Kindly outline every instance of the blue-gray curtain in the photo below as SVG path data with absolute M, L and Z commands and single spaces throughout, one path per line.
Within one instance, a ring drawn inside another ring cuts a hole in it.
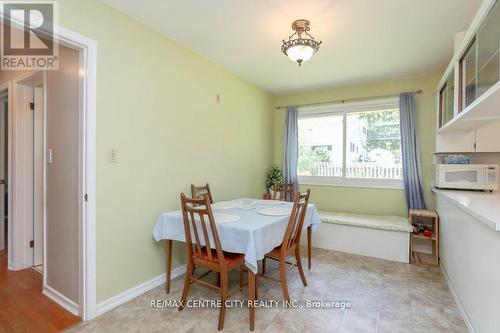
M 404 93 L 400 95 L 400 123 L 401 135 L 402 155 L 403 173 L 404 187 L 407 204 L 409 209 L 426 209 L 423 192 L 422 175 L 421 170 L 417 131 L 416 124 L 416 106 L 414 93 Z
M 298 156 L 298 110 L 296 106 L 288 106 L 287 109 L 286 119 L 284 133 L 284 157 L 283 168 L 284 182 L 289 184 L 293 183 L 295 188 L 295 192 L 299 190 L 298 185 L 297 170 Z

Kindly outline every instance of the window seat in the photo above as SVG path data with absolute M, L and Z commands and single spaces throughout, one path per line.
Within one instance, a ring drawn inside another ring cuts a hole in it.
M 340 212 L 319 211 L 322 222 L 361 227 L 404 232 L 412 232 L 412 228 L 407 218 L 397 216 L 375 215 L 368 215 L 344 213 Z
M 313 234 L 312 243 L 314 247 L 377 258 L 405 263 L 409 263 L 409 247 L 410 235 L 412 228 L 407 218 L 394 216 L 366 215 L 327 211 L 319 211 L 323 223 L 320 224 L 317 231 Z

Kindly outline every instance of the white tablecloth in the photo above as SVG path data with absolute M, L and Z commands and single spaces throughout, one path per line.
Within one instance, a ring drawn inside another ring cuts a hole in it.
M 256 208 L 251 210 L 244 210 L 239 208 L 223 209 L 213 209 L 214 213 L 222 213 L 240 216 L 239 220 L 233 222 L 217 224 L 217 229 L 223 251 L 245 254 L 245 260 L 246 266 L 256 274 L 258 270 L 257 265 L 257 261 L 263 259 L 265 254 L 282 243 L 287 224 L 289 220 L 289 216 L 268 216 L 257 213 L 264 208 L 271 207 L 273 203 L 266 203 L 259 201 Z M 167 239 L 179 241 L 185 241 L 185 234 L 182 213 L 179 209 L 178 211 L 162 213 L 154 226 L 153 235 L 156 241 Z M 313 232 L 318 226 L 321 223 L 321 219 L 314 204 L 309 204 L 304 221 L 304 229 L 311 224 Z M 293 203 L 285 202 L 281 207 L 292 207 Z

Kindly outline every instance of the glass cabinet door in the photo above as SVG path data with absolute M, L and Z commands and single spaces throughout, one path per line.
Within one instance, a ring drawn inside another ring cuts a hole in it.
M 500 0 L 497 0 L 479 29 L 474 38 L 465 52 L 459 63 L 460 72 L 459 73 L 459 88 L 458 111 L 459 112 L 466 108 L 479 97 L 499 81 L 500 77 Z
M 500 2 L 498 0 L 479 29 L 476 39 L 477 41 L 477 80 L 476 99 L 499 81 L 500 73 L 500 60 L 499 56 L 500 44 Z
M 477 45 L 475 39 L 469 47 L 460 62 L 460 83 L 459 108 L 459 112 L 471 104 L 476 98 L 477 72 L 476 61 Z
M 452 71 L 443 87 L 440 91 L 439 97 L 440 99 L 440 127 L 441 127 L 454 117 L 454 71 Z
M 451 120 L 455 114 L 455 105 L 458 113 L 471 106 L 471 104 L 500 81 L 500 0 L 496 0 L 489 12 L 465 50 L 458 62 L 457 85 L 457 99 L 455 102 L 454 89 L 454 71 L 447 77 L 445 82 L 439 91 L 439 127 L 443 126 Z

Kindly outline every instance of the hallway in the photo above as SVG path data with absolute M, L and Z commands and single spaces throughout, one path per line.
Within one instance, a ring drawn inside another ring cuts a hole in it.
M 0 333 L 23 332 L 59 332 L 79 322 L 80 318 L 73 315 L 52 301 L 41 293 L 42 285 L 42 275 L 34 270 L 30 268 L 14 272 L 7 270 L 7 251 L 0 251 Z

